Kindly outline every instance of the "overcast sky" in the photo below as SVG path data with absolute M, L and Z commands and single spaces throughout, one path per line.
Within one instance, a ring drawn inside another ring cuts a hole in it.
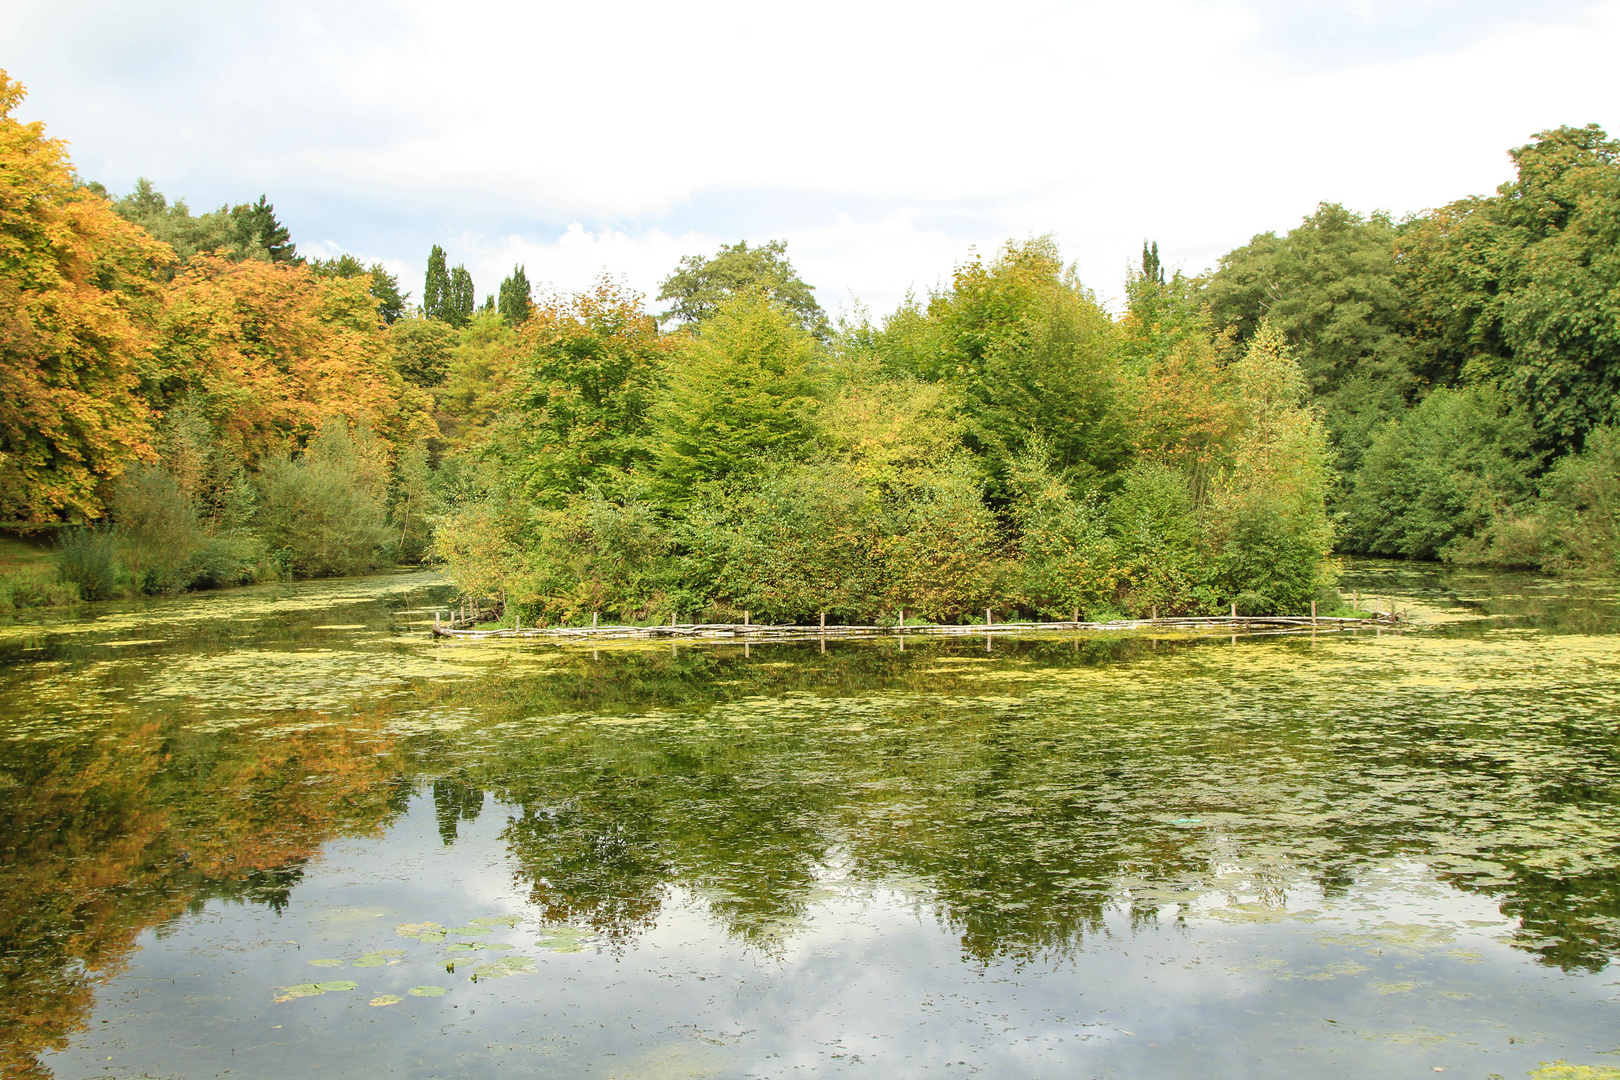
M 428 247 L 437 241 L 472 272 L 481 297 L 520 261 L 534 282 L 578 290 L 605 269 L 651 295 L 682 254 L 713 252 L 722 241 L 788 239 L 791 258 L 831 311 L 860 300 L 877 315 L 949 278 L 953 265 L 1010 239 L 1050 232 L 1102 297 L 1114 298 L 1145 237 L 1157 240 L 1169 265 L 1196 273 L 1259 231 L 1288 229 L 1322 200 L 1401 214 L 1492 189 L 1511 174 L 1505 151 L 1547 126 L 1596 122 L 1620 130 L 1620 0 L 1139 0 L 1135 3 L 831 0 L 815 5 L 740 3 L 457 3 L 0 0 L 0 65 L 30 89 L 20 114 L 68 141 L 79 173 L 123 193 L 142 175 L 198 211 L 268 195 L 305 255 L 348 252 L 387 263 L 419 298 Z

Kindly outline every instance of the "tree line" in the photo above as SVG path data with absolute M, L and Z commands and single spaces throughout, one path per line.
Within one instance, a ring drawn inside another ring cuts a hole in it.
M 500 599 L 527 620 L 703 618 L 958 619 L 986 610 L 1062 618 L 1226 610 L 1290 612 L 1331 597 L 1334 550 L 1577 569 L 1611 567 L 1620 534 L 1610 514 L 1620 443 L 1614 436 L 1616 148 L 1598 128 L 1556 128 L 1513 152 L 1518 177 L 1497 191 L 1398 222 L 1326 204 L 1287 235 L 1259 235 L 1198 278 L 1167 272 L 1153 243 L 1128 278 L 1123 312 L 1107 311 L 1047 238 L 1026 239 L 959 266 L 948 284 L 881 317 L 828 318 L 778 241 L 683 258 L 650 305 L 610 277 L 580 295 L 535 294 L 521 265 L 479 306 L 470 274 L 434 245 L 417 306 L 382 265 L 302 258 L 267 198 L 196 215 L 143 181 L 122 198 L 76 178 L 63 145 L 11 117 L 23 89 L 0 73 L 0 157 L 16 181 L 1 198 L 0 518 L 16 525 L 66 523 L 55 587 L 89 598 L 435 561 L 466 591 Z M 13 582 L 14 603 L 52 590 Z

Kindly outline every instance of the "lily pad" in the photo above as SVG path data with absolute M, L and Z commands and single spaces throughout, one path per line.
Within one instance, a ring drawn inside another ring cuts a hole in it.
M 583 951 L 583 940 L 589 936 L 587 932 L 571 927 L 548 928 L 545 932 L 545 936 L 535 942 L 537 946 L 553 952 L 566 953 L 575 953 Z
M 463 926 L 450 928 L 448 932 L 468 936 L 483 935 L 491 932 L 490 927 L 478 925 L 467 925 Z
M 482 943 L 479 947 L 489 950 L 506 950 L 516 948 L 512 944 L 504 942 L 490 942 Z
M 520 974 L 531 974 L 536 972 L 535 962 L 530 958 L 522 956 L 511 956 L 480 965 L 473 971 L 472 978 L 498 978 Z
M 374 997 L 369 1003 L 370 1006 L 375 1007 L 389 1006 L 400 1002 L 404 999 L 398 996 L 385 994 Z
M 370 952 L 363 955 L 353 962 L 353 966 L 361 968 L 380 966 L 387 964 L 391 958 L 405 956 L 404 950 L 391 949 Z
M 396 928 L 396 932 L 399 936 L 426 941 L 431 940 L 443 940 L 445 931 L 441 924 L 433 922 L 399 924 Z
M 425 997 L 437 997 L 442 996 L 447 993 L 447 988 L 430 984 L 410 988 L 407 993 L 414 996 Z
M 500 926 L 515 927 L 521 923 L 521 917 L 512 915 L 484 917 L 469 920 L 472 925 L 492 927 Z
M 321 992 L 332 992 L 353 990 L 357 987 L 358 983 L 350 980 L 336 980 L 314 984 Z
M 470 951 L 481 950 L 490 947 L 482 943 L 458 943 L 451 944 L 446 947 L 446 951 Z
M 322 958 L 309 961 L 311 965 L 319 967 L 340 967 L 344 965 L 344 961 L 340 959 L 326 958 Z
M 317 996 L 325 992 L 317 984 L 307 983 L 285 987 L 280 995 L 276 996 L 274 1000 L 279 1002 L 307 996 Z

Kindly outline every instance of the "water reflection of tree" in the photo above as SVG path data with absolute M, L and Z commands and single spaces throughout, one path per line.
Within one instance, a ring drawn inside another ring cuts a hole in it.
M 1116 881 L 1127 859 L 1141 872 L 1188 873 L 1202 865 L 1184 838 L 1141 846 L 1119 831 L 1117 818 L 1085 796 L 1117 762 L 1129 765 L 1130 747 L 1100 746 L 1081 760 L 1048 753 L 1056 744 L 1032 740 L 1015 719 L 988 713 L 975 720 L 928 705 L 905 705 L 914 715 L 889 718 L 874 731 L 848 731 L 846 715 L 829 727 L 782 717 L 747 728 L 696 729 L 665 724 L 655 731 L 575 723 L 554 736 L 526 742 L 523 760 L 493 762 L 486 781 L 519 808 L 506 834 L 531 897 L 552 920 L 580 920 L 611 936 L 631 936 L 653 923 L 672 885 L 698 894 L 730 933 L 766 948 L 799 922 L 830 860 L 851 859 L 850 873 L 872 880 L 902 876 L 932 887 L 942 916 L 961 927 L 970 956 L 1037 955 L 1074 946 L 1119 897 Z M 814 686 L 823 700 L 867 694 L 879 687 L 949 692 L 968 685 L 916 670 L 913 660 L 894 652 L 864 650 L 786 667 L 744 666 L 706 654 L 708 696 L 767 700 Z M 669 701 L 692 709 L 680 660 L 621 658 L 642 709 Z M 514 713 L 545 713 L 555 684 L 586 685 L 584 678 L 548 680 L 506 699 Z M 1084 665 L 1118 657 L 1117 643 L 1078 657 L 1066 642 L 1062 660 Z M 814 696 L 801 703 L 807 715 L 817 711 Z
M 375 718 L 360 717 L 348 730 L 325 728 L 258 738 L 238 732 L 219 735 L 188 734 L 178 723 L 127 721 L 83 737 L 7 743 L 2 778 L 12 797 L 0 799 L 0 1055 L 0 1075 L 47 1076 L 35 1057 L 46 1049 L 65 1049 L 70 1034 L 85 1027 L 97 984 L 120 970 L 140 933 L 217 897 L 282 907 L 308 859 L 333 836 L 371 833 L 402 808 L 410 790 L 398 780 L 387 740 L 377 735 Z
M 1286 674 L 1250 685 L 1247 702 L 1207 707 L 1198 701 L 1223 694 L 1220 670 L 1187 674 L 1198 685 L 1173 708 L 1145 708 L 1128 679 L 1099 682 L 1091 700 L 1017 703 L 1025 683 L 952 680 L 929 657 L 968 650 L 954 643 L 906 654 L 865 647 L 834 656 L 789 649 L 795 664 L 748 663 L 715 651 L 573 660 L 544 679 L 506 689 L 506 708 L 521 717 L 573 711 L 655 713 L 664 705 L 688 716 L 747 700 L 796 702 L 749 725 L 616 727 L 571 721 L 512 755 L 497 750 L 482 782 L 522 809 L 506 831 L 531 896 L 550 918 L 583 921 L 610 935 L 631 936 L 652 923 L 672 885 L 703 895 L 728 932 L 767 945 L 799 922 L 830 859 L 861 880 L 911 880 L 960 933 L 967 956 L 1033 958 L 1068 951 L 1116 911 L 1140 925 L 1179 895 L 1220 895 L 1281 909 L 1301 886 L 1340 897 L 1370 868 L 1404 858 L 1423 860 L 1460 887 L 1488 892 L 1526 923 L 1518 945 L 1565 969 L 1600 969 L 1617 950 L 1614 825 L 1578 837 L 1553 799 L 1606 800 L 1607 780 L 1583 795 L 1556 781 L 1575 761 L 1585 776 L 1613 777 L 1600 731 L 1571 732 L 1568 716 L 1544 718 L 1536 733 L 1511 730 L 1526 717 L 1427 725 L 1421 707 L 1400 715 L 1315 701 Z M 1005 649 L 1019 658 L 1069 666 L 1130 658 L 1131 646 L 1088 655 L 1037 643 Z M 856 733 L 845 705 L 818 719 L 816 700 L 845 699 L 857 711 L 881 690 L 893 707 L 883 722 Z M 1537 866 L 1576 849 L 1588 871 L 1558 877 Z M 1502 868 L 1488 875 L 1451 869 L 1470 859 L 1497 859 Z M 1479 831 L 1494 813 L 1517 823 L 1499 836 Z M 993 706 L 972 699 L 1006 691 Z
M 485 793 L 481 788 L 467 783 L 455 776 L 447 776 L 434 781 L 432 785 L 432 792 L 438 829 L 443 843 L 449 846 L 458 838 L 459 822 L 476 820 L 482 811 L 485 800 Z

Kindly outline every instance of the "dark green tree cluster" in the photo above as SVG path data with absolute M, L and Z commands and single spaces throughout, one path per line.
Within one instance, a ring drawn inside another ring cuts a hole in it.
M 469 272 L 460 263 L 453 269 L 447 268 L 447 257 L 443 248 L 435 244 L 431 250 L 425 278 L 422 310 L 425 317 L 438 320 L 458 329 L 467 325 L 474 313 L 476 298 L 474 285 Z
M 178 260 L 170 270 L 178 273 L 198 253 L 221 253 L 232 259 L 257 259 L 277 263 L 296 264 L 302 262 L 288 230 L 277 218 L 272 204 L 262 194 L 257 202 L 220 207 L 214 211 L 194 217 L 184 199 L 171 203 L 147 178 L 139 178 L 134 191 L 112 202 L 115 212 L 173 248 Z M 92 183 L 89 188 L 106 198 L 106 188 Z
M 1549 129 L 1510 153 L 1516 176 L 1489 196 L 1467 198 L 1399 222 L 1380 214 L 1365 217 L 1328 203 L 1283 237 L 1265 233 L 1227 256 L 1199 288 L 1218 325 L 1231 327 L 1234 346 L 1240 348 L 1263 319 L 1281 330 L 1297 354 L 1331 432 L 1341 481 L 1335 499 L 1342 548 L 1353 552 L 1566 568 L 1613 566 L 1620 550 L 1599 551 L 1585 538 L 1612 532 L 1619 518 L 1601 500 L 1578 497 L 1563 478 L 1598 470 L 1620 407 L 1620 148 L 1595 125 Z
M 516 266 L 512 275 L 502 281 L 499 291 L 497 309 L 509 326 L 518 327 L 529 318 L 533 305 L 532 289 L 523 265 Z

